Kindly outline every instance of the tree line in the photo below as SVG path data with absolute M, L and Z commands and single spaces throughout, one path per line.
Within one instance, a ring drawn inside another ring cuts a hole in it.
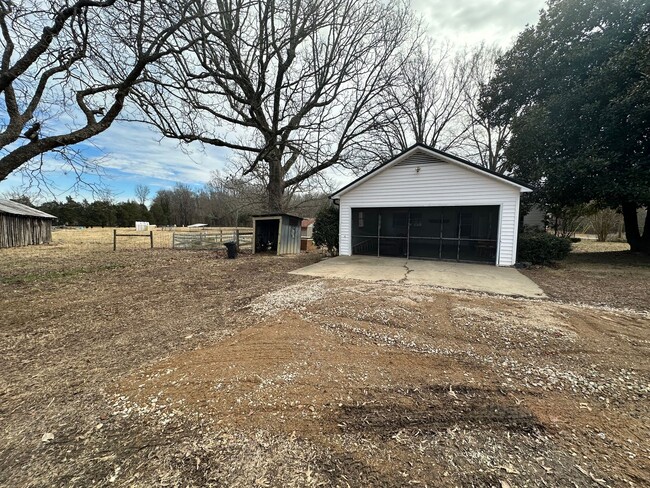
M 265 212 L 265 196 L 264 189 L 240 180 L 223 177 L 214 172 L 210 181 L 204 187 L 196 189 L 184 184 L 176 184 L 172 189 L 160 189 L 153 196 L 147 206 L 150 188 L 145 185 L 137 185 L 135 192 L 136 199 L 117 202 L 109 195 L 101 197 L 91 202 L 86 199 L 77 202 L 71 195 L 63 201 L 50 200 L 40 204 L 35 203 L 34 197 L 18 192 L 9 192 L 6 197 L 19 203 L 31 206 L 57 217 L 56 225 L 92 227 L 133 227 L 136 221 L 144 221 L 160 226 L 185 226 L 198 223 L 219 227 L 250 226 L 252 223 L 251 216 Z M 303 217 L 314 217 L 320 208 L 327 205 L 328 199 L 325 193 L 312 193 L 293 197 L 289 211 L 293 214 Z
M 464 156 L 494 171 L 515 175 L 536 188 L 533 199 L 558 216 L 570 214 L 577 205 L 594 205 L 621 211 L 632 250 L 650 252 L 650 224 L 642 235 L 636 210 L 650 204 L 650 4 L 644 0 L 549 0 L 536 25 L 527 26 L 507 52 L 484 46 L 466 50 L 433 41 L 406 2 L 363 0 L 0 0 L 0 91 L 4 100 L 0 129 L 0 182 L 16 170 L 37 181 L 52 158 L 80 177 L 101 167 L 101 160 L 88 156 L 79 146 L 120 120 L 147 124 L 169 139 L 229 149 L 233 155 L 228 174 L 232 184 L 255 189 L 264 199 L 256 204 L 268 211 L 286 211 L 303 198 L 327 186 L 326 169 L 364 172 L 416 142 Z M 214 209 L 197 215 L 188 201 L 213 201 L 211 193 L 193 198 L 179 189 L 174 209 L 164 192 L 152 206 L 161 220 L 186 221 L 219 213 Z

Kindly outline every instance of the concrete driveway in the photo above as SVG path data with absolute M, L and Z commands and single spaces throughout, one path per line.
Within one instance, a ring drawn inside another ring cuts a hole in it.
M 444 287 L 453 289 L 479 291 L 497 294 L 535 298 L 546 297 L 541 288 L 515 268 L 499 267 L 490 265 L 420 260 L 409 260 L 402 258 L 374 257 L 370 256 L 339 256 L 290 272 L 294 274 L 330 278 L 358 279 L 368 281 L 386 281 Z

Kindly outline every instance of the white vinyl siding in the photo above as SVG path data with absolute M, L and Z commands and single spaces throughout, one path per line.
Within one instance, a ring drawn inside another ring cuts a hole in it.
M 440 161 L 428 156 L 426 152 L 417 150 L 410 156 L 393 165 L 378 172 L 356 186 L 342 193 L 339 198 L 340 212 L 340 255 L 351 255 L 351 208 L 426 207 L 500 205 L 500 223 L 499 227 L 497 265 L 508 266 L 515 264 L 520 191 L 519 187 L 492 176 L 462 165 Z

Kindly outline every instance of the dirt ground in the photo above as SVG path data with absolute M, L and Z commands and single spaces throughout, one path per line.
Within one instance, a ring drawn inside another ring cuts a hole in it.
M 321 258 L 317 255 L 279 257 L 243 255 L 232 261 L 214 253 L 165 250 L 127 250 L 114 253 L 71 236 L 47 247 L 0 250 L 0 486 L 244 486 L 497 486 L 650 486 L 650 314 L 630 297 L 619 303 L 617 291 L 589 301 L 557 284 L 551 300 L 526 300 L 391 283 L 321 280 L 286 273 Z M 551 272 L 590 276 L 598 266 L 577 259 L 556 270 L 534 270 L 548 294 Z M 637 277 L 646 268 L 627 264 L 627 276 Z
M 608 306 L 650 312 L 649 290 L 650 286 L 650 256 L 630 253 L 627 243 L 605 242 L 598 242 L 591 240 L 584 240 L 573 245 L 573 251 L 566 260 L 562 261 L 553 267 L 542 267 L 521 271 L 534 281 L 551 297 L 564 301 L 582 303 L 599 306 Z

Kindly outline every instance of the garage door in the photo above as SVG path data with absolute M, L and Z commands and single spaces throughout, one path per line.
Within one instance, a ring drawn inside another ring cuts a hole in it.
M 464 206 L 458 207 L 384 208 L 352 208 L 352 254 L 477 262 L 496 263 L 499 206 Z

